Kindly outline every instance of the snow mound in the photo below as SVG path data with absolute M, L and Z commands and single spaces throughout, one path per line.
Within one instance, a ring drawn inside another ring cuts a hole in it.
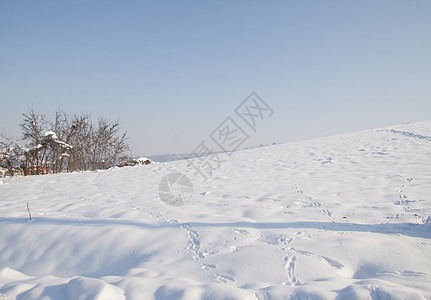
M 124 292 L 120 289 L 101 280 L 97 279 L 78 276 L 69 280 L 52 276 L 43 276 L 39 278 L 25 275 L 9 268 L 2 268 L 0 271 L 2 287 L 2 292 L 14 293 L 18 298 L 27 299 L 42 299 L 46 297 L 53 299 L 71 299 L 78 300 L 105 299 L 120 300 L 125 299 Z

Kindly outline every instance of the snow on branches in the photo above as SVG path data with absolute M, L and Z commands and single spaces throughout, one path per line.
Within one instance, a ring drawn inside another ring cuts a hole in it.
M 17 171 L 25 175 L 33 175 L 81 170 L 93 170 L 115 166 L 120 160 L 127 156 L 128 148 L 126 132 L 120 133 L 119 122 L 114 122 L 104 118 L 99 118 L 96 124 L 91 121 L 89 114 L 73 115 L 67 114 L 62 111 L 57 111 L 53 120 L 48 119 L 44 114 L 36 113 L 33 109 L 29 109 L 27 113 L 23 115 L 23 120 L 20 125 L 22 134 L 22 141 L 26 143 L 25 148 L 5 136 L 0 141 L 0 167 L 4 168 L 11 176 Z

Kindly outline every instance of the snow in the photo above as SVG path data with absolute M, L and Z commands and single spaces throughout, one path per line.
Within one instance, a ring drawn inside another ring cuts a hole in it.
M 73 146 L 70 145 L 58 139 L 58 138 L 55 132 L 51 131 L 46 131 L 44 135 L 45 137 L 50 139 L 56 143 L 61 147 L 65 149 L 73 149 Z M 36 149 L 38 149 L 42 147 L 42 145 L 37 145 Z
M 0 299 L 152 299 L 290 299 L 431 299 L 431 121 L 389 127 L 235 152 L 231 158 L 224 156 L 220 168 L 204 183 L 185 160 L 81 173 L 6 178 L 0 189 Z M 159 183 L 168 173 L 181 172 L 191 179 L 194 189 L 192 199 L 180 208 L 163 204 L 158 195 Z M 27 202 L 34 220 L 28 221 Z
M 58 139 L 58 138 L 55 132 L 51 131 L 46 131 L 48 132 L 45 132 L 44 136 L 46 137 L 50 137 L 55 140 Z
M 144 157 L 141 157 L 135 160 L 139 161 L 143 161 L 142 162 L 149 160 L 152 161 L 148 158 Z

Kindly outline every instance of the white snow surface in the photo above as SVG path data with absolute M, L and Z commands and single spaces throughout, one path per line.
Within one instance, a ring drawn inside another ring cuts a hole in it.
M 0 186 L 0 299 L 419 299 L 431 299 L 431 121 L 397 126 L 235 152 L 232 156 L 222 155 L 223 162 L 205 183 L 184 160 L 91 172 L 8 178 Z M 182 207 L 172 207 L 163 203 L 158 196 L 158 186 L 163 177 L 172 172 L 180 172 L 189 177 L 194 185 L 193 198 Z M 28 221 L 27 202 L 33 218 Z
M 51 131 L 46 131 L 48 132 L 45 132 L 44 136 L 46 137 L 50 136 L 54 139 L 57 139 L 58 138 L 55 132 Z

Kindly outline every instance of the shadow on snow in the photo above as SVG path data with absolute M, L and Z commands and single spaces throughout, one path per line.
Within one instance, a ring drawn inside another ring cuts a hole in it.
M 328 231 L 368 232 L 372 233 L 401 235 L 431 239 L 431 224 L 397 223 L 364 224 L 354 223 L 318 222 L 298 221 L 300 222 L 248 222 L 244 221 L 238 222 L 222 222 L 218 223 L 200 222 L 154 223 L 149 223 L 120 219 L 102 219 L 44 218 L 38 217 L 29 222 L 27 218 L 0 218 L 0 223 L 7 224 L 25 224 L 29 226 L 48 225 L 97 226 L 130 226 L 145 229 L 155 229 L 178 228 L 187 225 L 197 228 L 213 227 L 228 228 L 244 228 L 267 229 L 287 229 L 291 228 L 300 229 L 311 229 Z

